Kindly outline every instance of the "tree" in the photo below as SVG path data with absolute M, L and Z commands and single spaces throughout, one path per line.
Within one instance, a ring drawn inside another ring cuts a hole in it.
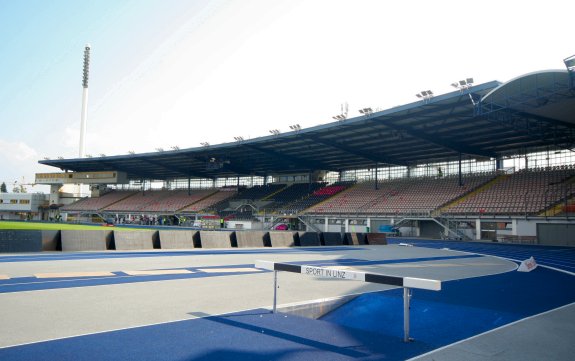
M 0 184 L 0 193 L 7 193 L 7 188 L 5 182 L 2 182 L 1 186 Z

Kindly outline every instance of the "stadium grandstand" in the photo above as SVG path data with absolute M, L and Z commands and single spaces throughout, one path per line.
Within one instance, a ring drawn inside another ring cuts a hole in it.
M 259 230 L 280 228 L 307 231 L 344 232 L 389 232 L 410 236 L 473 240 L 505 240 L 549 244 L 574 244 L 575 188 L 575 93 L 573 69 L 541 71 L 520 76 L 505 83 L 494 81 L 474 85 L 471 79 L 453 84 L 456 90 L 446 94 L 418 93 L 418 101 L 384 110 L 362 109 L 359 118 L 343 117 L 336 122 L 308 128 L 293 126 L 291 131 L 247 140 L 241 139 L 228 143 L 150 153 L 38 161 L 64 171 L 58 175 L 37 174 L 36 183 L 52 184 L 50 204 L 39 217 L 45 219 L 59 213 L 68 221 L 88 221 L 96 219 L 112 219 L 116 222 L 163 222 L 191 226 L 204 226 L 215 218 L 225 228 Z M 91 196 L 65 204 L 55 196 L 63 183 L 90 183 Z M 110 173 L 108 178 L 91 175 Z

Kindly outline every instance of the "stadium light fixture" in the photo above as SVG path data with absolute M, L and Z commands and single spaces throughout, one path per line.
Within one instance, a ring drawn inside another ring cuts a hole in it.
M 365 108 L 359 110 L 360 113 L 365 115 L 368 116 L 372 114 L 373 113 L 373 109 L 369 107 Z
M 451 86 L 452 86 L 460 90 L 468 89 L 473 86 L 474 81 L 473 78 L 467 78 L 463 80 L 460 80 L 451 84 Z
M 273 130 L 269 130 L 269 133 L 273 135 L 279 135 L 280 133 L 281 132 L 277 129 L 271 129 Z
M 175 151 L 180 150 L 179 146 L 172 146 L 171 149 Z
M 349 107 L 347 102 L 340 104 L 340 114 L 337 115 L 332 117 L 334 119 L 339 121 L 343 121 L 347 119 L 348 113 L 348 109 Z
M 102 153 L 100 153 L 100 157 L 106 157 L 106 155 Z
M 564 63 L 570 76 L 570 87 L 575 90 L 575 55 L 574 55 L 564 59 Z
M 65 159 L 61 156 L 56 157 L 61 160 L 63 159 Z
M 127 152 L 129 153 L 127 154 L 131 154 L 132 155 L 136 153 L 132 150 L 131 150 Z
M 159 147 L 160 148 L 156 148 L 154 149 L 158 152 L 164 152 L 164 149 Z
M 458 89 L 462 92 L 469 89 L 473 86 L 474 81 L 473 78 L 467 78 L 464 80 L 460 80 L 451 84 L 454 87 Z M 471 93 L 468 93 L 469 97 L 471 101 L 474 106 L 477 104 L 473 97 Z
M 434 95 L 432 91 L 430 90 L 425 90 L 418 93 L 415 95 L 420 99 L 424 100 L 428 100 L 432 98 Z
M 575 55 L 573 55 L 563 60 L 568 71 L 575 71 Z
M 50 160 L 50 158 L 49 157 L 45 157 L 42 159 L 46 160 Z
M 242 136 L 238 136 L 236 137 L 233 138 L 238 142 L 240 142 L 244 141 L 244 138 Z
M 201 142 L 200 144 L 205 147 L 209 147 L 211 145 L 207 142 Z
M 292 130 L 297 132 L 301 130 L 302 129 L 300 125 L 301 124 L 294 124 L 296 125 L 291 125 L 289 126 Z

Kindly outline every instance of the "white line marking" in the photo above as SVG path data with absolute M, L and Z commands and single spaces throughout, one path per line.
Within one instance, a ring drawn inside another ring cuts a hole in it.
M 70 272 L 48 273 L 39 273 L 34 275 L 37 279 L 52 278 L 70 278 L 77 277 L 75 278 L 88 277 L 104 277 L 117 276 L 113 273 L 109 272 L 93 271 L 95 272 Z
M 139 270 L 131 271 L 121 271 L 127 275 L 136 276 L 160 275 L 171 275 L 186 274 L 190 274 L 195 273 L 189 270 L 183 269 L 166 269 L 162 270 L 143 270 L 137 271 Z
M 253 268 L 199 268 L 196 270 L 206 273 L 236 273 L 255 272 L 263 272 L 259 269 Z

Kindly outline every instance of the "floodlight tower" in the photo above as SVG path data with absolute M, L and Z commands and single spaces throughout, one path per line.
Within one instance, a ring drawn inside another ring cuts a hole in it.
M 83 70 L 83 78 L 82 82 L 83 90 L 82 103 L 81 122 L 80 133 L 79 154 L 79 158 L 83 158 L 85 155 L 85 142 L 86 128 L 87 116 L 88 94 L 89 64 L 90 66 L 90 54 L 91 48 L 90 44 L 86 44 L 84 49 Z

